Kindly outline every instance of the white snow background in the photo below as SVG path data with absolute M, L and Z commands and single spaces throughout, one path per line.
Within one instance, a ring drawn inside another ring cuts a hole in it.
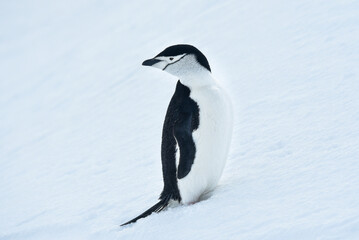
M 168 1 L 4 1 L 0 1 L 0 239 L 35 239 L 323 239 L 359 239 L 359 1 L 343 0 L 334 1 L 314 0 L 292 1 L 281 0 L 265 1 Z M 142 61 L 154 56 L 166 47 L 178 43 L 188 43 L 197 47 L 207 56 L 215 77 L 231 94 L 235 113 L 235 122 L 232 146 L 220 184 L 210 199 L 188 206 L 181 206 L 153 215 L 124 228 L 118 226 L 156 203 L 163 186 L 160 159 L 161 130 L 165 113 L 177 79 L 156 69 L 141 66 Z

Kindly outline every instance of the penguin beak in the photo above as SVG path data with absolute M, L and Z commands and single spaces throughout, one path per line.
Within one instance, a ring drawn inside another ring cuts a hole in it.
M 162 60 L 160 60 L 153 58 L 154 59 L 149 59 L 144 61 L 142 64 L 144 66 L 149 66 L 157 68 L 162 70 L 167 66 L 167 62 Z
M 153 59 L 147 59 L 149 60 L 145 60 L 142 64 L 144 66 L 152 66 L 156 64 L 157 63 L 161 62 L 161 60 Z

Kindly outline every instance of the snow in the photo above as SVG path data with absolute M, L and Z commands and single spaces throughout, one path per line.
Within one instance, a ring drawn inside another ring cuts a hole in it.
M 0 239 L 285 239 L 359 239 L 359 7 L 359 1 L 334 1 L 314 0 L 292 1 L 164 1 L 0 1 Z M 209 60 L 214 75 L 231 94 L 235 112 L 235 126 L 230 154 L 219 186 L 209 199 L 190 206 L 181 206 L 153 215 L 125 228 L 118 227 L 155 203 L 162 189 L 160 154 L 161 128 L 168 102 L 174 90 L 176 79 L 168 74 L 141 66 L 142 61 L 155 55 L 166 47 L 177 43 L 189 43 L 201 49 Z

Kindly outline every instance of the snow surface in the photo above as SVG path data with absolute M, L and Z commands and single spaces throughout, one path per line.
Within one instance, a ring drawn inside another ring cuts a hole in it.
M 129 1 L 0 1 L 0 239 L 289 239 L 359 239 L 359 1 L 344 0 L 338 1 L 311 0 L 295 1 L 276 0 L 270 1 Z M 175 43 L 190 43 L 201 49 L 209 59 L 214 75 L 230 93 L 235 107 L 235 125 L 233 143 L 223 176 L 212 197 L 194 205 L 172 208 L 123 228 L 118 226 L 155 203 L 162 188 L 160 156 L 161 129 L 166 109 L 177 79 L 154 69 L 141 67 L 141 62 Z

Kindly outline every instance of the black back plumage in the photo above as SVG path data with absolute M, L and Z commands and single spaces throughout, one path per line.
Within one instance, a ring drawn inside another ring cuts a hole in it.
M 180 157 L 187 160 L 183 163 L 187 164 L 186 169 L 190 168 L 193 163 L 195 155 L 195 145 L 191 136 L 187 141 L 181 141 L 182 135 L 189 132 L 191 133 L 199 127 L 199 109 L 197 103 L 195 102 L 189 97 L 191 90 L 179 81 L 177 83 L 176 90 L 172 98 L 168 107 L 163 127 L 161 153 L 164 187 L 163 191 L 160 198 L 162 199 L 168 195 L 172 195 L 172 199 L 180 201 L 180 196 L 177 184 L 177 175 L 181 178 L 185 173 L 180 172 L 182 168 L 176 169 L 176 137 L 181 149 L 186 147 L 187 151 L 182 151 Z M 181 146 L 181 143 L 188 145 L 186 146 Z M 188 115 L 192 116 L 188 118 Z M 186 120 L 190 119 L 190 121 Z
M 180 179 L 186 176 L 190 171 L 195 158 L 196 150 L 195 144 L 192 137 L 192 132 L 199 127 L 199 108 L 196 102 L 190 98 L 190 89 L 178 81 L 177 83 L 175 92 L 169 104 L 165 118 L 162 135 L 161 155 L 164 186 L 163 190 L 160 196 L 160 201 L 139 216 L 121 225 L 121 226 L 136 222 L 137 220 L 145 217 L 154 212 L 159 212 L 165 208 L 171 199 L 181 202 L 181 198 L 177 183 L 177 179 Z M 181 153 L 178 168 L 176 165 L 176 146 L 178 143 Z

